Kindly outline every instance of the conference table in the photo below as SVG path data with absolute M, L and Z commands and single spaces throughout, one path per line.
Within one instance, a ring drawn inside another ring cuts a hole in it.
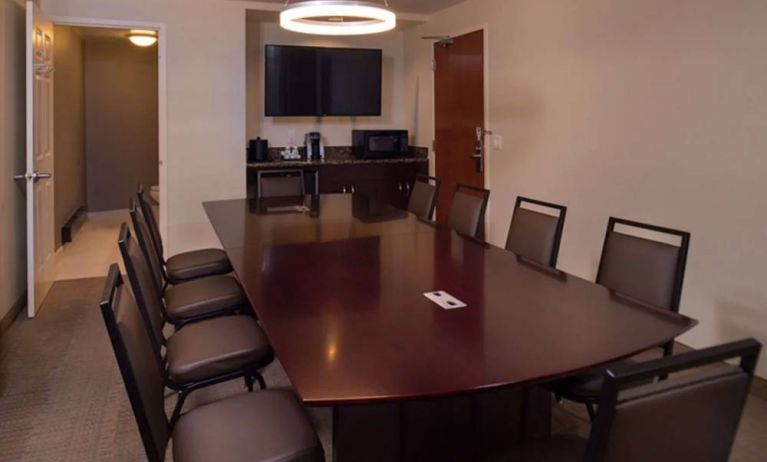
M 293 387 L 307 406 L 333 406 L 333 460 L 483 460 L 499 454 L 509 445 L 550 433 L 550 394 L 537 384 L 625 358 L 669 341 L 696 325 L 693 319 L 638 302 L 576 276 L 530 262 L 510 252 L 457 233 L 359 193 L 285 198 L 229 200 L 204 203 L 204 208 Z M 466 308 L 444 309 L 423 294 L 442 290 L 466 304 Z

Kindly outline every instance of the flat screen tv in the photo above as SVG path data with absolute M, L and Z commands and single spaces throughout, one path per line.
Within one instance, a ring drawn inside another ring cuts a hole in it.
M 266 58 L 265 69 L 265 110 L 266 116 L 381 116 L 382 72 L 382 51 L 371 49 L 328 48 L 267 45 L 265 54 Z

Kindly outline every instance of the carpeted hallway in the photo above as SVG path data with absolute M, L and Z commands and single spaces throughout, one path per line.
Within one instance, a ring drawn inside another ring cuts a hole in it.
M 33 322 L 20 316 L 2 338 L 0 354 L 0 459 L 10 461 L 137 461 L 146 460 L 138 433 L 97 305 L 102 290 L 103 278 L 57 281 L 38 317 Z M 739 462 L 762 461 L 767 450 L 767 400 L 753 395 L 748 404 L 731 460 Z M 588 433 L 588 424 L 579 406 L 554 406 L 554 431 Z M 193 393 L 187 403 L 190 407 L 230 394 L 244 392 L 243 382 L 233 382 Z M 314 421 L 330 461 L 331 423 L 329 409 L 313 410 Z M 290 386 L 280 364 L 276 362 L 266 370 L 265 377 L 270 387 Z M 172 396 L 167 403 L 169 413 L 175 400 Z

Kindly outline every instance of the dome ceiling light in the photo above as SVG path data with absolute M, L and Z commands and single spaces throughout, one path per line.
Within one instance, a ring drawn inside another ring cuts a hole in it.
M 128 36 L 129 40 L 135 45 L 142 47 L 146 47 L 154 45 L 158 41 L 158 37 L 156 31 L 148 30 L 131 30 Z
M 396 14 L 390 9 L 386 0 L 381 4 L 362 1 L 338 0 L 310 0 L 286 5 L 280 15 L 280 25 L 285 29 L 292 31 L 306 34 L 343 36 L 373 34 L 393 30 L 396 26 Z

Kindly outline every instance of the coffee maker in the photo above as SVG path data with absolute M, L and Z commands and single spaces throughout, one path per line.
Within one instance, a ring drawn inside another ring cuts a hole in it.
M 324 159 L 324 146 L 320 132 L 310 132 L 305 135 L 306 157 L 307 161 L 319 161 Z

